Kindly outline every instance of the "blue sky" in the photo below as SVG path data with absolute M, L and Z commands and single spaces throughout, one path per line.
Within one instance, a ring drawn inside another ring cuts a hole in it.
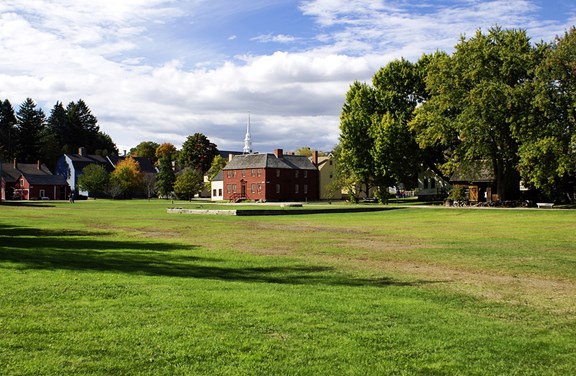
M 15 108 L 27 97 L 31 97 L 48 113 L 57 100 L 67 103 L 83 98 L 98 118 L 101 129 L 112 137 L 121 150 L 127 150 L 142 141 L 170 142 L 179 147 L 189 134 L 202 132 L 222 150 L 242 150 L 247 117 L 250 111 L 253 146 L 256 151 L 268 152 L 276 148 L 291 150 L 303 146 L 328 151 L 338 142 L 339 113 L 348 87 L 354 80 L 369 81 L 375 72 L 391 60 L 402 57 L 415 61 L 424 53 L 442 50 L 450 52 L 462 34 L 471 35 L 478 29 L 486 30 L 497 24 L 506 28 L 523 28 L 534 41 L 550 41 L 576 23 L 576 4 L 571 0 L 507 0 L 503 1 L 445 0 L 301 0 L 252 0 L 248 2 L 223 0 L 1 0 L 0 12 L 0 99 L 9 99 Z

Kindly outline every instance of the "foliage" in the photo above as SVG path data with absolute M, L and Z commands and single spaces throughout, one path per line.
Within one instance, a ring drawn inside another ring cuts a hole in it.
M 295 154 L 296 155 L 304 156 L 308 157 L 312 156 L 312 151 L 310 147 L 306 146 L 296 149 Z
M 175 162 L 177 154 L 177 150 L 175 146 L 173 144 L 169 143 L 163 143 L 157 148 L 155 153 L 157 161 L 158 160 L 159 160 L 165 157 L 171 158 L 169 159 Z
M 90 164 L 83 169 L 81 174 L 78 178 L 78 185 L 81 190 L 86 191 L 93 197 L 97 197 L 105 192 L 108 186 L 109 174 L 103 166 L 96 164 Z
M 207 173 L 208 175 L 209 180 L 211 180 L 219 174 L 226 165 L 228 161 L 219 154 L 214 157 L 214 158 L 211 164 L 211 166 Z
M 456 185 L 452 187 L 448 196 L 448 199 L 456 201 L 465 201 L 469 199 L 468 195 L 466 193 L 465 187 L 460 185 Z
M 376 103 L 374 89 L 364 83 L 354 82 L 347 93 L 340 117 L 340 148 L 339 167 L 342 172 L 341 174 L 349 177 L 347 182 L 354 186 L 363 185 L 367 196 L 374 181 L 374 172 L 375 168 L 373 159 L 371 154 L 371 150 L 374 143 L 370 130 L 372 123 L 372 117 L 375 112 L 377 104 Z M 354 180 L 352 183 L 350 179 Z
M 118 188 L 123 196 L 131 197 L 143 187 L 143 176 L 138 163 L 135 159 L 128 157 L 117 163 L 115 170 L 111 173 L 110 180 L 111 185 L 116 188 L 116 193 Z
M 18 160 L 23 162 L 32 163 L 42 159 L 41 150 L 41 138 L 45 125 L 45 117 L 44 113 L 31 98 L 27 98 L 21 105 L 16 115 L 17 121 L 17 131 L 15 155 Z
M 181 168 L 191 168 L 198 171 L 202 174 L 206 173 L 208 171 L 215 156 L 219 154 L 215 144 L 211 143 L 207 137 L 200 133 L 195 133 L 194 135 L 188 136 L 182 147 L 178 156 L 178 161 Z
M 417 111 L 417 115 L 412 123 L 421 145 L 432 146 L 440 144 L 450 153 L 449 160 L 451 166 L 456 166 L 464 162 L 469 163 L 476 160 L 488 160 L 493 164 L 498 194 L 501 199 L 515 199 L 519 193 L 519 175 L 516 167 L 518 163 L 518 141 L 514 136 L 514 130 L 522 120 L 530 107 L 526 94 L 526 86 L 533 78 L 533 73 L 538 61 L 536 48 L 530 44 L 530 40 L 523 30 L 503 30 L 498 27 L 493 27 L 484 35 L 480 30 L 471 39 L 462 38 L 453 55 L 437 54 L 428 66 L 426 81 L 430 97 Z
M 157 143 L 152 141 L 144 141 L 139 143 L 136 147 L 130 150 L 130 155 L 134 157 L 142 157 L 147 158 L 155 164 L 158 160 L 156 152 L 161 145 Z
M 571 190 L 570 178 L 576 174 L 576 110 L 574 106 L 576 102 L 576 28 L 572 27 L 563 37 L 557 37 L 554 43 L 542 49 L 543 60 L 536 70 L 536 77 L 528 95 L 532 100 L 532 110 L 523 120 L 516 130 L 516 136 L 521 143 L 519 150 L 519 169 L 525 185 L 540 189 L 547 196 L 553 196 L 554 192 L 567 193 Z M 567 198 L 574 200 L 568 193 Z
M 162 197 L 168 198 L 171 194 L 173 192 L 175 179 L 176 179 L 172 159 L 170 158 L 170 154 L 166 154 L 166 156 L 161 157 L 159 161 L 158 172 L 156 176 L 156 190 L 159 196 Z
M 3 101 L 0 100 L 0 160 L 10 160 L 14 158 L 16 139 L 16 127 L 17 119 L 11 104 L 7 99 Z
M 178 198 L 182 199 L 186 199 L 190 200 L 192 198 L 201 191 L 202 187 L 202 178 L 199 172 L 191 168 L 187 168 L 182 171 L 176 178 L 174 185 L 174 191 Z

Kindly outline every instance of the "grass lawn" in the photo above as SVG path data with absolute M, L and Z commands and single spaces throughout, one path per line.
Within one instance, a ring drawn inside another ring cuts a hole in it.
M 258 217 L 207 216 L 167 214 L 166 207 L 193 207 L 201 204 L 163 201 L 116 201 L 100 200 L 71 203 L 39 203 L 24 205 L 0 205 L 0 375 L 135 374 L 179 375 L 576 375 L 576 210 L 403 208 L 381 212 Z

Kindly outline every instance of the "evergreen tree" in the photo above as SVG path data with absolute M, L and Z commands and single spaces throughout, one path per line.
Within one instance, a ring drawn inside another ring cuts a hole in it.
M 172 160 L 169 154 L 159 159 L 158 172 L 156 176 L 156 189 L 160 197 L 168 198 L 174 189 L 175 175 Z
M 0 101 L 0 160 L 11 160 L 14 156 L 14 146 L 16 142 L 16 126 L 17 120 L 12 105 L 6 98 L 4 101 Z
M 21 105 L 17 115 L 17 135 L 16 158 L 22 162 L 32 163 L 42 159 L 41 149 L 42 149 L 41 137 L 45 126 L 45 116 L 43 110 L 36 107 L 36 103 L 31 98 L 27 98 Z

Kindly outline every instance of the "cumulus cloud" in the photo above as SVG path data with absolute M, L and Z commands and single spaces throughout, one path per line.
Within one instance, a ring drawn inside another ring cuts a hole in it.
M 479 27 L 485 29 L 496 24 L 506 27 L 525 27 L 534 39 L 551 40 L 555 34 L 560 34 L 575 20 L 542 20 L 537 17 L 540 10 L 534 1 L 522 0 L 472 2 L 463 0 L 437 1 L 309 0 L 301 1 L 298 9 L 310 24 L 306 30 L 271 29 L 249 35 L 246 24 L 232 22 L 236 13 L 260 11 L 270 6 L 271 0 L 258 0 L 247 4 L 225 0 L 220 2 L 159 0 L 131 0 L 111 2 L 106 0 L 8 0 L 0 3 L 0 56 L 7 57 L 0 60 L 0 99 L 8 98 L 16 108 L 29 95 L 48 112 L 57 100 L 66 102 L 83 98 L 98 117 L 101 129 L 111 135 L 121 149 L 129 149 L 141 141 L 171 142 L 179 146 L 187 136 L 196 132 L 204 133 L 223 150 L 241 150 L 248 112 L 252 114 L 253 141 L 256 150 L 269 151 L 278 146 L 291 150 L 304 145 L 328 151 L 338 142 L 339 113 L 348 87 L 355 80 L 368 81 L 378 68 L 395 58 L 417 59 L 424 52 L 452 49 L 462 33 L 472 34 Z M 218 39 L 229 44 L 217 49 L 196 25 L 216 20 L 226 29 Z M 233 46 L 241 46 L 242 50 L 227 51 Z M 291 49 L 274 50 L 280 45 Z

